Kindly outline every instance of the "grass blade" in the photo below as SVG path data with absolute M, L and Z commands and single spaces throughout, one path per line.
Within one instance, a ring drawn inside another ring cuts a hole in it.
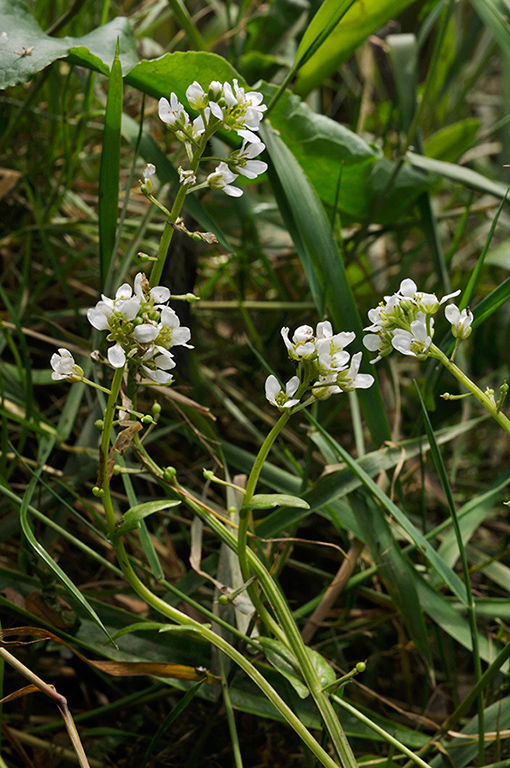
M 114 253 L 118 214 L 120 162 L 121 127 L 123 99 L 123 90 L 122 69 L 119 56 L 119 42 L 110 72 L 101 158 L 99 181 L 99 234 L 100 268 L 101 286 L 105 284 Z

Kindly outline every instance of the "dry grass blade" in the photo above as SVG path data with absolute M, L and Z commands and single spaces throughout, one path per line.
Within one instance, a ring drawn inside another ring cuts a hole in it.
M 37 689 L 44 693 L 56 703 L 62 715 L 63 719 L 81 768 L 91 768 L 84 750 L 77 730 L 67 705 L 67 701 L 65 697 L 57 692 L 53 685 L 48 684 L 40 678 L 11 654 L 4 648 L 0 648 L 0 655 L 4 660 L 25 677 L 33 683 L 29 688 Z
M 13 629 L 0 630 L 0 640 L 5 644 L 4 638 L 15 635 L 20 636 L 30 635 L 38 639 L 25 641 L 7 641 L 19 646 L 36 642 L 40 639 L 50 639 L 66 647 L 83 662 L 114 677 L 151 676 L 201 681 L 211 684 L 216 684 L 222 681 L 203 667 L 194 667 L 178 664 L 172 664 L 160 662 L 146 662 L 96 661 L 88 659 L 82 654 L 50 631 L 34 627 L 18 627 Z M 37 685 L 41 684 L 41 690 L 59 701 L 62 697 L 54 691 L 53 686 L 49 686 L 28 670 L 7 651 L 0 647 L 0 655 L 7 654 L 11 664 L 13 660 L 33 676 L 25 675 Z

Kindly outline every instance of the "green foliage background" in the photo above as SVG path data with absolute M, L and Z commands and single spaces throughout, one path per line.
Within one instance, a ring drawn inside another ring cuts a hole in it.
M 245 2 L 49 3 L 0 0 L 0 249 L 3 265 L 0 284 L 0 441 L 0 603 L 3 626 L 45 626 L 90 657 L 221 668 L 217 656 L 194 633 L 159 632 L 151 612 L 132 595 L 113 560 L 100 507 L 92 495 L 97 463 L 97 406 L 82 385 L 53 384 L 48 359 L 58 346 L 69 347 L 89 376 L 103 376 L 87 357 L 102 342 L 85 321 L 85 309 L 148 263 L 137 253 L 155 255 L 164 224 L 139 191 L 137 182 L 147 161 L 156 164 L 162 197 L 173 198 L 181 156 L 158 119 L 155 100 L 174 91 L 182 101 L 191 81 L 233 80 L 261 90 L 270 109 L 262 130 L 269 170 L 236 201 L 216 192 L 188 198 L 185 216 L 218 237 L 217 247 L 176 242 L 168 278 L 174 294 L 194 288 L 201 299 L 191 310 L 194 350 L 173 388 L 145 391 L 146 409 L 157 399 L 163 413 L 146 441 L 161 465 L 175 467 L 182 484 L 217 509 L 226 506 L 222 486 L 204 486 L 203 467 L 225 477 L 247 474 L 275 415 L 262 396 L 266 373 L 291 376 L 279 329 L 330 318 L 336 330 L 356 330 L 358 350 L 367 311 L 408 277 L 439 295 L 461 288 L 474 313 L 476 329 L 458 360 L 481 386 L 497 389 L 508 375 L 510 264 L 506 195 L 510 144 L 509 35 L 507 0 L 409 2 L 405 0 L 273 0 L 263 5 Z M 263 469 L 261 491 L 302 497 L 308 505 L 258 511 L 256 551 L 277 572 L 299 625 L 305 627 L 354 544 L 362 552 L 310 642 L 341 676 L 366 658 L 367 670 L 343 690 L 340 717 L 361 764 L 402 761 L 391 736 L 430 763 L 463 768 L 480 760 L 479 744 L 465 736 L 485 730 L 484 764 L 508 765 L 509 531 L 504 499 L 508 498 L 508 440 L 471 402 L 438 399 L 456 383 L 412 359 L 391 357 L 376 367 L 377 385 L 366 393 L 314 405 L 309 420 L 301 413 L 293 419 Z M 35 653 L 19 649 L 25 663 L 66 692 L 89 755 L 99 765 L 225 765 L 234 739 L 215 687 L 173 679 L 114 679 L 70 663 L 48 643 Z M 188 565 L 196 538 L 189 513 L 159 501 L 155 481 L 129 452 L 114 486 L 124 532 L 134 561 L 164 599 L 211 623 L 219 620 L 230 639 L 246 646 L 241 612 L 219 606 L 213 580 L 226 580 L 232 562 L 211 531 L 203 531 L 200 573 Z M 244 765 L 313 765 L 312 758 L 276 718 L 274 709 L 243 674 L 225 670 Z M 47 704 L 25 710 L 19 701 L 4 704 L 5 722 L 38 758 L 65 740 L 61 722 Z M 307 726 L 321 727 L 311 700 L 299 697 L 299 680 L 268 640 L 256 663 Z M 452 514 L 457 517 L 474 593 L 477 632 L 473 637 Z M 25 763 L 4 740 L 0 758 L 9 767 Z M 21 685 L 19 678 L 6 669 L 5 695 Z M 446 323 L 437 323 L 436 341 L 449 349 Z M 413 382 L 417 382 L 431 418 L 427 424 Z M 483 674 L 473 662 L 475 638 Z

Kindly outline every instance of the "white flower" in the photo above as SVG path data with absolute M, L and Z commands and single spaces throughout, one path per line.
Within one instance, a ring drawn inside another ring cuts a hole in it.
M 157 337 L 159 333 L 158 325 L 148 322 L 147 322 L 137 326 L 133 329 L 133 336 L 136 341 L 140 344 L 144 345 L 153 342 Z
M 154 164 L 148 163 L 145 168 L 143 172 L 143 176 L 144 182 L 145 184 L 156 172 L 156 168 Z
M 296 376 L 291 378 L 287 383 L 284 392 L 275 376 L 271 375 L 266 379 L 265 386 L 265 391 L 266 397 L 270 403 L 281 409 L 286 408 L 290 408 L 299 403 L 299 399 L 292 399 L 292 397 L 297 391 L 299 387 L 299 378 Z
M 333 354 L 325 353 L 318 356 L 317 368 L 321 376 L 328 376 L 331 374 L 336 374 L 346 368 L 349 362 L 350 354 L 342 349 Z
M 192 185 L 196 184 L 196 177 L 195 173 L 191 170 L 185 170 L 181 167 L 178 168 L 179 176 L 179 180 L 182 185 Z
M 459 309 L 455 304 L 450 304 L 445 307 L 445 316 L 452 326 L 452 333 L 455 338 L 464 339 L 468 338 L 472 331 L 471 325 L 473 321 L 473 315 L 470 309 L 466 308 L 461 311 Z
M 180 326 L 180 321 L 175 311 L 169 307 L 164 306 L 160 308 L 161 310 L 161 321 L 158 325 L 158 329 L 157 344 L 167 349 L 174 346 L 184 346 L 192 350 L 193 346 L 187 343 L 191 337 L 191 332 L 189 328 L 185 326 Z
M 230 196 L 237 197 L 242 195 L 244 191 L 236 187 L 232 186 L 229 184 L 237 178 L 236 174 L 232 173 L 225 162 L 220 162 L 215 171 L 207 176 L 207 183 L 210 188 L 215 189 L 221 189 Z
M 228 161 L 229 166 L 239 173 L 250 179 L 254 179 L 258 176 L 266 171 L 268 166 L 265 162 L 253 159 L 265 150 L 265 145 L 259 141 L 248 145 L 248 143 L 245 139 L 240 149 L 234 152 L 229 156 Z
M 428 332 L 424 319 L 417 319 L 411 323 L 411 330 L 396 329 L 393 333 L 392 344 L 395 349 L 403 354 L 417 357 L 422 359 L 427 356 L 427 351 L 430 346 L 432 339 Z M 432 317 L 429 323 L 433 323 Z
M 148 292 L 150 299 L 154 304 L 162 304 L 170 299 L 170 290 L 164 286 L 156 286 L 152 288 L 149 287 L 149 283 L 144 273 L 140 272 L 135 276 L 134 283 L 134 294 L 142 301 L 146 301 L 146 293 Z
M 194 109 L 198 111 L 207 107 L 210 99 L 198 82 L 194 81 L 186 90 L 186 97 L 188 102 L 192 109 Z
M 319 358 L 325 355 L 333 357 L 344 350 L 355 338 L 355 332 L 342 332 L 338 334 L 333 334 L 332 324 L 328 321 L 324 321 L 317 324 L 316 333 L 316 347 Z
M 339 393 L 343 391 L 351 391 L 358 388 L 363 389 L 369 388 L 374 382 L 374 377 L 369 374 L 360 374 L 359 369 L 363 353 L 359 352 L 352 356 L 351 363 L 348 370 L 346 363 L 340 371 L 331 370 L 328 374 L 319 376 L 317 383 L 313 385 L 312 390 L 313 394 L 317 399 L 322 400 L 328 399 L 331 395 Z M 346 362 L 348 362 L 349 356 L 346 352 L 341 354 L 348 356 Z
M 416 285 L 413 280 L 407 278 L 401 282 L 400 288 L 396 295 L 397 297 L 410 299 L 418 306 L 419 310 L 427 314 L 435 314 L 441 305 L 450 299 L 460 294 L 460 290 L 444 296 L 440 301 L 434 293 L 419 292 Z
M 57 352 L 53 354 L 50 360 L 50 364 L 53 369 L 51 377 L 54 381 L 65 380 L 72 382 L 82 381 L 84 373 L 82 368 L 77 365 L 71 353 L 66 348 L 59 348 Z
M 121 368 L 125 365 L 126 361 L 126 355 L 124 350 L 118 341 L 115 345 L 109 348 L 107 353 L 108 359 L 111 365 L 115 368 Z
M 179 102 L 175 93 L 171 93 L 170 98 L 170 102 L 164 98 L 160 98 L 158 106 L 158 112 L 160 119 L 164 122 L 171 128 L 175 130 L 185 128 L 190 124 L 189 116 L 180 102 Z
M 317 350 L 313 330 L 309 325 L 304 325 L 297 328 L 292 338 L 292 341 L 289 340 L 289 334 L 290 330 L 287 326 L 281 329 L 281 334 L 288 351 L 289 357 L 296 360 L 309 359 L 317 356 Z
M 338 385 L 336 375 L 330 375 L 326 376 L 320 376 L 317 382 L 313 385 L 312 390 L 313 395 L 316 399 L 325 400 L 332 396 L 332 395 L 341 393 L 341 389 Z
M 342 373 L 337 377 L 337 381 L 343 391 L 351 391 L 358 388 L 363 389 L 369 388 L 374 383 L 374 379 L 373 375 L 360 373 L 359 372 L 362 357 L 362 353 L 358 352 L 352 356 L 350 367 L 346 372 Z
M 130 285 L 125 283 L 117 290 L 115 300 L 102 295 L 102 300 L 98 302 L 94 308 L 90 308 L 87 312 L 87 317 L 92 326 L 99 330 L 108 330 L 111 326 L 111 319 L 114 312 L 119 313 L 122 318 L 129 321 L 133 320 L 136 316 L 140 308 L 141 300 L 140 294 L 133 296 L 133 291 Z
M 263 98 L 263 94 L 259 92 L 251 92 L 245 93 L 244 89 L 238 85 L 238 79 L 233 79 L 233 90 L 228 82 L 225 83 L 223 91 L 225 99 L 230 107 L 241 107 L 244 114 L 244 123 L 245 127 L 252 131 L 258 130 L 263 114 L 267 107 L 262 104 Z
M 174 377 L 166 371 L 175 367 L 175 362 L 171 353 L 166 349 L 158 345 L 152 345 L 142 357 L 142 368 L 145 374 L 154 381 L 160 384 L 168 384 Z

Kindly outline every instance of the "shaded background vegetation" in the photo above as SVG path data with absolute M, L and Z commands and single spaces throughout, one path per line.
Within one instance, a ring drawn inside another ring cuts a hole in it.
M 269 173 L 237 200 L 209 191 L 188 207 L 186 222 L 216 232 L 220 244 L 212 247 L 177 240 L 169 260 L 167 280 L 174 294 L 194 289 L 201 299 L 189 312 L 195 350 L 181 359 L 172 389 L 146 388 L 139 407 L 163 406 L 161 415 L 147 442 L 161 466 L 175 466 L 181 483 L 215 504 L 224 505 L 223 488 L 204 486 L 202 468 L 244 475 L 276 415 L 263 398 L 264 379 L 271 370 L 285 380 L 291 376 L 279 329 L 330 317 L 338 331 L 365 324 L 366 311 L 409 276 L 424 290 L 465 289 L 476 265 L 481 266 L 471 304 L 474 309 L 484 298 L 495 311 L 485 316 L 458 358 L 480 385 L 496 389 L 509 373 L 508 214 L 504 206 L 482 266 L 480 259 L 509 178 L 509 38 L 506 0 L 467 2 L 381 2 L 363 3 L 368 20 L 343 21 L 316 56 L 302 66 L 269 118 L 281 136 L 267 133 Z M 92 336 L 84 312 L 97 301 L 101 278 L 98 196 L 109 66 L 119 34 L 125 78 L 120 166 L 119 223 L 109 292 L 147 263 L 136 254 L 155 254 L 164 223 L 139 192 L 138 180 L 147 161 L 155 162 L 168 201 L 175 195 L 175 170 L 183 159 L 157 116 L 157 97 L 183 93 L 192 79 L 229 79 L 232 65 L 251 86 L 260 80 L 268 102 L 303 48 L 303 36 L 321 3 L 310 0 L 275 0 L 267 3 L 187 2 L 183 19 L 168 2 L 54 3 L 33 1 L 27 9 L 50 35 L 80 37 L 120 16 L 129 20 L 105 31 L 104 57 L 93 61 L 75 47 L 43 66 L 20 36 L 0 41 L 5 83 L 0 111 L 1 397 L 0 603 L 3 627 L 46 626 L 90 658 L 161 660 L 218 670 L 218 657 L 198 639 L 154 632 L 124 634 L 116 650 L 51 567 L 56 561 L 111 633 L 153 616 L 129 590 L 114 563 L 97 500 L 90 494 L 96 475 L 99 405 L 80 385 L 52 384 L 48 360 L 57 347 L 66 346 L 81 360 L 101 342 Z M 263 556 L 280 574 L 282 587 L 303 628 L 343 562 L 340 552 L 362 541 L 356 567 L 310 640 L 341 675 L 366 658 L 368 669 L 346 688 L 346 698 L 413 750 L 425 747 L 476 683 L 465 611 L 395 522 L 342 464 L 341 454 L 300 414 L 289 423 L 262 476 L 265 490 L 308 494 L 311 512 L 271 511 L 257 527 Z M 453 573 L 460 571 L 445 493 L 421 436 L 425 434 L 415 382 L 423 389 L 460 516 L 476 604 L 484 670 L 508 642 L 509 532 L 506 499 L 508 439 L 468 401 L 444 402 L 437 395 L 457 385 L 413 358 L 389 359 L 377 367 L 379 392 L 317 404 L 312 415 L 356 459 L 420 532 L 427 533 Z M 233 760 L 225 710 L 214 686 L 202 686 L 182 713 L 184 681 L 109 677 L 92 669 L 53 641 L 14 650 L 25 664 L 67 696 L 92 765 L 231 765 Z M 192 517 L 181 507 L 150 518 L 146 530 L 161 566 L 160 594 L 199 618 L 201 605 L 234 623 L 235 617 L 217 606 L 214 584 L 189 567 Z M 312 759 L 241 674 L 230 671 L 229 683 L 245 766 L 314 765 Z M 4 704 L 1 756 L 7 766 L 61 764 L 74 758 L 55 755 L 55 744 L 69 745 L 60 719 L 39 693 Z M 510 710 L 505 666 L 486 689 L 486 765 L 506 760 Z M 341 716 L 360 762 L 403 762 L 392 746 L 349 714 Z M 134 472 L 117 477 L 113 486 L 119 507 L 158 496 L 156 484 L 128 452 L 124 464 Z M 445 763 L 461 768 L 476 761 L 477 745 L 455 737 L 470 721 L 476 733 L 476 705 L 451 722 L 453 734 L 441 735 Z M 319 727 L 313 708 L 262 657 L 257 661 L 307 724 Z M 201 568 L 214 576 L 225 563 L 214 535 L 204 531 Z M 27 506 L 34 537 L 51 559 L 44 561 L 22 534 L 19 521 Z M 144 60 L 172 53 L 157 70 L 134 68 L 135 48 Z M 134 558 L 145 564 L 146 545 L 132 532 L 128 541 Z M 21 686 L 19 675 L 5 668 L 5 694 Z M 8 80 L 13 65 L 34 69 L 13 86 Z M 424 753 L 434 768 L 443 761 L 435 745 Z M 50 443 L 36 492 L 32 475 Z M 187 51 L 214 51 L 219 59 L 188 58 Z M 437 340 L 447 332 L 438 321 Z

